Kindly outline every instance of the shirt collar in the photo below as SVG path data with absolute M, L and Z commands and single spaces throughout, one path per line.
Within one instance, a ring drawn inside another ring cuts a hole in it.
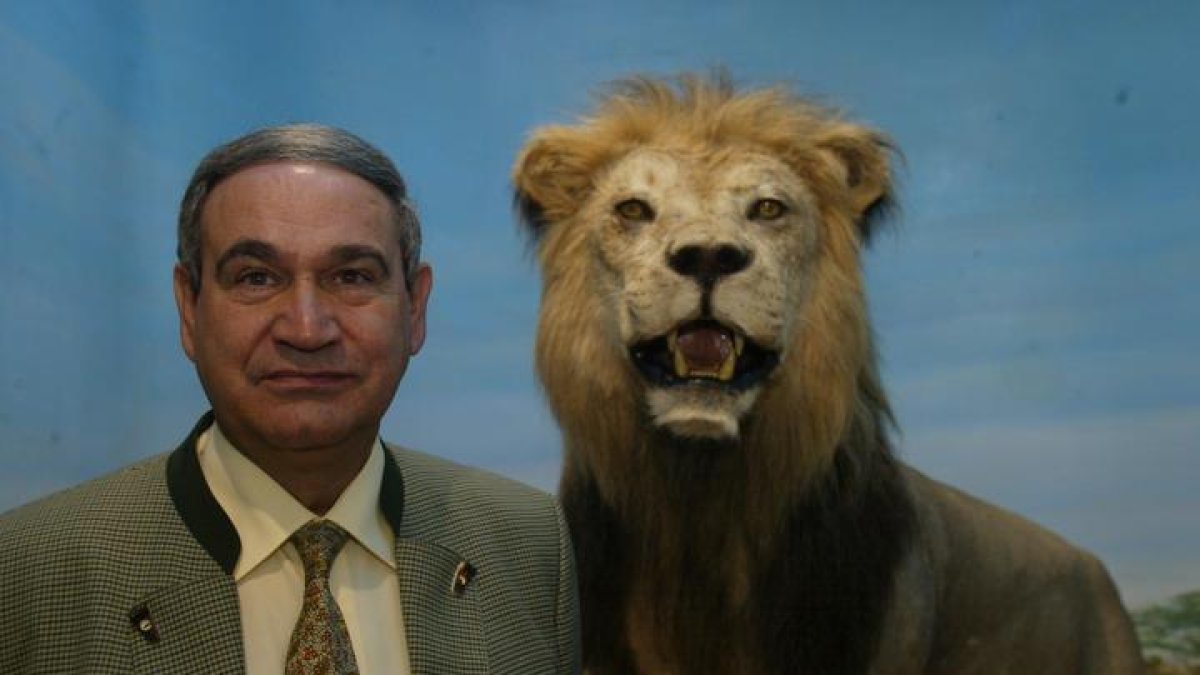
M 317 516 L 298 501 L 265 472 L 234 447 L 215 423 L 197 441 L 196 447 L 203 475 L 217 501 L 233 523 L 241 541 L 241 553 L 233 572 L 234 581 L 238 581 L 269 557 L 300 527 Z M 388 566 L 394 568 L 394 534 L 379 508 L 379 497 L 384 461 L 382 444 L 376 439 L 365 464 L 324 517 L 342 527 L 363 547 Z

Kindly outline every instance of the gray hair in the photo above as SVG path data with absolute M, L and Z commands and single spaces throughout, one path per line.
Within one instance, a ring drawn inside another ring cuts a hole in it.
M 314 162 L 331 165 L 358 176 L 378 188 L 392 205 L 401 248 L 406 282 L 410 287 L 420 264 L 421 233 L 418 216 L 407 196 L 404 180 L 392 162 L 379 150 L 354 134 L 337 128 L 314 124 L 297 124 L 260 129 L 215 148 L 198 164 L 181 201 L 178 223 L 177 259 L 187 272 L 193 290 L 199 290 L 201 278 L 201 224 L 203 207 L 212 190 L 223 180 L 240 171 L 256 165 L 287 161 Z

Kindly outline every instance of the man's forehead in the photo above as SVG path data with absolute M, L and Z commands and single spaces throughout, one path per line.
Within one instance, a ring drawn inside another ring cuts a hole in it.
M 328 164 L 288 161 L 253 165 L 237 172 L 215 185 L 201 212 L 202 237 L 206 246 L 224 248 L 241 239 L 250 238 L 263 240 L 282 248 L 293 242 L 306 248 L 329 248 L 350 243 L 373 244 L 387 248 L 387 242 L 398 242 L 394 211 L 389 200 L 376 186 L 350 172 Z
M 223 255 L 227 257 L 241 256 L 265 259 L 277 258 L 288 253 L 286 249 L 282 250 L 272 242 L 255 238 L 245 237 L 232 242 L 229 247 L 224 250 Z M 332 244 L 325 248 L 316 250 L 315 252 L 336 260 L 348 260 L 364 257 L 378 257 L 387 253 L 373 242 L 363 242 L 345 241 Z
M 390 208 L 390 201 L 380 188 L 357 174 L 333 164 L 320 162 L 289 160 L 280 160 L 254 164 L 240 169 L 220 180 L 210 191 L 207 203 L 219 198 L 227 199 L 231 196 L 254 197 L 260 198 L 271 192 L 293 192 L 308 193 L 315 189 L 327 190 L 342 196 L 347 203 L 357 202 Z

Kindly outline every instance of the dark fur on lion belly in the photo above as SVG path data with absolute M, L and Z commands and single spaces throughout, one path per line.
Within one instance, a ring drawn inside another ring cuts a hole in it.
M 677 613 L 665 625 L 680 646 L 676 656 L 680 672 L 695 675 L 743 669 L 729 662 L 730 654 L 752 652 L 750 668 L 768 674 L 860 675 L 866 672 L 880 641 L 897 566 L 911 544 L 915 514 L 896 463 L 882 441 L 872 453 L 839 452 L 828 480 L 790 513 L 784 535 L 770 560 L 758 561 L 748 605 L 736 614 L 720 598 L 722 592 L 702 561 L 715 552 L 711 541 L 695 541 L 677 553 L 683 561 L 694 555 L 698 564 L 681 570 L 679 584 L 663 588 L 665 611 Z M 637 671 L 623 627 L 625 604 L 635 566 L 630 528 L 602 498 L 594 482 L 575 476 L 564 482 L 562 497 L 575 544 L 581 595 L 584 667 L 592 672 L 626 675 Z M 739 651 L 730 641 L 740 639 L 746 642 Z M 687 535 L 699 539 L 699 531 Z
M 910 546 L 915 528 L 915 513 L 895 460 L 882 446 L 874 457 L 851 459 L 847 453 L 839 452 L 831 480 L 793 515 L 778 555 L 758 590 L 769 628 L 765 633 L 763 648 L 773 673 L 820 673 L 824 675 L 857 675 L 866 672 L 878 647 L 898 565 Z
M 595 483 L 589 480 L 564 484 L 560 496 L 573 541 L 576 560 L 581 607 L 581 636 L 584 670 L 590 673 L 635 673 L 634 663 L 627 642 L 622 634 L 622 613 L 628 578 L 622 529 L 616 514 L 603 500 Z

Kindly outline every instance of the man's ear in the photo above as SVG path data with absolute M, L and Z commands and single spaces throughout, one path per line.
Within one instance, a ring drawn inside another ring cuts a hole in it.
M 817 138 L 817 147 L 823 158 L 847 190 L 849 205 L 859 226 L 860 233 L 864 241 L 868 240 L 874 228 L 876 218 L 885 210 L 892 200 L 892 178 L 890 159 L 896 148 L 886 136 L 871 129 L 855 124 L 840 122 Z
M 539 238 L 548 224 L 560 221 L 574 214 L 591 190 L 593 172 L 613 149 L 603 147 L 578 129 L 561 126 L 552 126 L 539 129 L 521 150 L 514 166 L 512 178 L 515 190 L 514 203 L 524 224 L 535 238 Z
M 432 285 L 432 271 L 430 265 L 422 263 L 412 281 L 409 291 L 409 355 L 416 355 L 422 347 L 426 337 L 427 321 L 427 307 Z
M 190 275 L 185 267 L 180 263 L 176 263 L 173 272 L 173 290 L 180 322 L 180 336 L 183 349 L 190 360 L 195 361 L 195 349 L 194 344 L 196 292 L 193 288 Z

